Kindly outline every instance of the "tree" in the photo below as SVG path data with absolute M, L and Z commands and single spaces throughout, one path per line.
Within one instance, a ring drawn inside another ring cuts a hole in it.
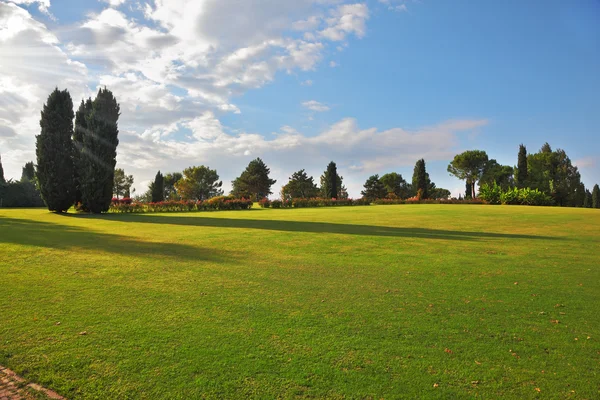
M 324 179 L 322 179 L 321 184 L 321 191 L 324 198 L 337 199 L 339 191 L 338 193 L 339 184 L 341 184 L 341 179 L 338 180 L 337 167 L 335 162 L 331 161 L 328 165 L 326 170 L 323 175 Z
M 120 107 L 111 91 L 105 88 L 100 90 L 92 103 L 92 109 L 85 117 L 86 128 L 82 136 L 81 150 L 78 156 L 80 160 L 80 165 L 78 169 L 79 177 L 79 185 L 84 209 L 90 212 L 97 213 L 108 211 L 113 194 L 114 174 L 116 162 L 116 150 L 119 142 L 118 137 L 118 120 L 120 113 Z
M 183 178 L 182 173 L 176 172 L 174 173 L 169 173 L 165 175 L 163 180 L 164 186 L 164 200 L 176 200 L 180 198 L 175 187 L 176 183 Z
M 74 203 L 77 205 L 82 203 L 81 182 L 80 184 L 81 179 L 80 175 L 85 167 L 84 160 L 82 156 L 83 148 L 84 136 L 89 133 L 87 119 L 91 113 L 93 108 L 93 103 L 91 98 L 88 98 L 85 102 L 82 98 L 79 108 L 75 114 L 75 124 L 73 136 L 73 158 L 74 172 L 73 176 L 75 191 L 75 196 Z
M 323 198 L 330 198 L 329 195 L 331 194 L 330 185 L 331 180 L 327 169 L 320 177 L 319 196 Z M 343 177 L 338 174 L 336 168 L 336 174 L 335 179 L 337 187 L 337 191 L 338 199 L 347 199 L 348 197 L 347 189 L 343 184 Z
M 164 200 L 164 178 L 160 171 L 158 171 L 155 177 L 155 180 L 151 183 L 150 187 L 151 195 L 151 202 L 160 202 Z
M 420 199 L 427 199 L 428 197 L 429 182 L 430 182 L 428 175 L 426 171 L 425 159 L 421 159 L 416 162 L 413 174 L 412 183 L 412 190 L 414 191 L 415 195 L 420 196 Z
M 470 182 L 465 182 L 466 187 L 465 190 L 465 194 L 464 198 L 465 200 L 469 200 L 472 199 L 472 189 L 473 189 Z
M 369 177 L 366 181 L 364 185 L 364 190 L 360 192 L 363 197 L 369 200 L 374 200 L 378 199 L 385 198 L 388 192 L 385 185 L 381 181 L 378 174 Z
M 593 199 L 592 194 L 590 191 L 586 189 L 586 194 L 583 207 L 587 208 L 591 208 Z
M 72 100 L 68 90 L 59 91 L 57 87 L 49 96 L 47 102 L 43 107 L 40 120 L 41 134 L 36 136 L 37 178 L 42 198 L 50 211 L 63 212 L 68 210 L 73 203 L 74 197 L 73 170 L 73 163 L 72 156 L 73 146 L 72 142 L 74 113 Z
M 387 173 L 381 176 L 380 180 L 385 186 L 388 194 L 392 193 L 398 197 L 404 199 L 410 197 L 410 188 L 406 181 L 402 176 L 402 175 L 395 172 Z
M 282 199 L 287 200 L 295 198 L 314 198 L 318 196 L 318 189 L 314 181 L 313 177 L 309 177 L 306 173 L 304 169 L 302 169 L 292 174 L 287 184 L 281 188 Z
M 599 184 L 595 184 L 592 191 L 592 208 L 600 208 L 600 189 L 598 185 Z
M 517 184 L 519 188 L 523 188 L 527 186 L 528 173 L 527 152 L 526 147 L 522 144 L 520 144 L 519 149 L 518 157 L 517 174 L 516 178 Z
M 0 158 L 0 184 L 5 183 L 6 183 L 5 177 L 4 176 L 4 172 L 1 159 L 1 155 Z
M 484 184 L 492 185 L 495 183 L 502 188 L 503 192 L 514 186 L 514 178 L 513 180 L 514 168 L 512 167 L 499 164 L 495 159 L 491 159 L 485 164 L 484 169 L 479 182 L 480 185 L 486 183 Z
M 23 167 L 22 169 L 21 182 L 29 181 L 30 182 L 34 182 L 35 178 L 35 172 L 34 163 L 32 162 L 27 162 Z
M 429 191 L 429 198 L 436 200 L 441 199 L 447 199 L 449 198 L 451 194 L 450 190 L 449 190 L 442 188 L 434 188 Z
M 247 167 L 238 178 L 235 179 L 232 183 L 233 187 L 232 194 L 237 197 L 251 198 L 258 202 L 272 193 L 270 189 L 272 185 L 276 183 L 276 181 L 269 178 L 270 169 L 266 165 L 259 157 L 249 163 Z
M 183 172 L 183 178 L 178 181 L 174 186 L 182 199 L 203 201 L 213 197 L 223 195 L 222 185 L 222 181 L 219 181 L 219 176 L 216 170 L 213 170 L 208 167 L 202 165 L 198 167 L 194 166 L 186 169 Z
M 479 181 L 482 176 L 487 163 L 488 163 L 488 157 L 485 151 L 475 150 L 469 150 L 455 156 L 452 162 L 448 165 L 447 170 L 450 174 L 455 176 L 460 179 L 471 185 L 471 195 L 473 198 L 476 196 L 475 187 L 476 182 Z
M 133 185 L 134 179 L 132 175 L 126 175 L 123 169 L 117 168 L 115 170 L 113 182 L 113 194 L 118 198 L 121 196 L 125 197 L 129 197 L 130 195 L 131 186 Z

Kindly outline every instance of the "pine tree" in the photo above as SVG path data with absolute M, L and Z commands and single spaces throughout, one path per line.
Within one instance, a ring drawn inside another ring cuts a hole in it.
M 247 167 L 238 178 L 235 179 L 232 183 L 233 189 L 232 194 L 237 197 L 248 197 L 258 201 L 272 193 L 270 189 L 272 185 L 276 183 L 276 181 L 269 178 L 270 169 L 266 165 L 259 157 L 249 163 Z
M 426 165 L 424 159 L 421 159 L 416 162 L 413 174 L 412 183 L 412 187 L 414 192 L 422 199 L 428 199 L 428 178 L 426 170 Z
M 334 199 L 338 199 L 338 180 L 337 167 L 335 162 L 331 161 L 327 167 L 324 175 L 325 179 L 326 186 L 323 191 L 326 198 Z
M 527 186 L 528 172 L 527 155 L 527 151 L 525 146 L 522 143 L 519 147 L 518 159 L 517 172 L 517 184 L 519 188 L 523 188 Z
M 182 199 L 191 200 L 198 200 L 203 201 L 214 197 L 223 195 L 222 185 L 222 181 L 220 181 L 217 171 L 203 165 L 199 166 L 200 167 L 195 166 L 187 168 L 183 171 L 183 176 L 179 181 L 174 184 L 177 192 Z
M 587 208 L 591 208 L 592 206 L 592 202 L 593 198 L 592 197 L 592 193 L 588 190 L 586 189 L 584 202 L 583 207 Z
M 360 192 L 363 197 L 369 200 L 374 200 L 384 198 L 386 197 L 388 191 L 386 187 L 379 178 L 379 175 L 376 174 L 369 177 L 364 185 L 364 190 Z
M 599 184 L 595 184 L 592 191 L 592 208 L 600 208 L 600 189 L 598 185 Z
M 5 177 L 4 176 L 4 172 L 1 159 L 1 155 L 0 157 L 0 183 L 6 183 Z
M 164 178 L 160 171 L 158 171 L 155 177 L 155 179 L 151 187 L 151 201 L 154 202 L 160 202 L 164 200 Z
M 33 182 L 35 178 L 35 170 L 33 162 L 27 162 L 23 167 L 22 169 L 21 182 L 30 181 L 28 182 Z
M 86 129 L 83 133 L 81 151 L 79 155 L 80 159 L 79 176 L 79 186 L 81 190 L 83 209 L 95 213 L 107 212 L 111 202 L 113 189 L 114 171 L 116 163 L 116 151 L 118 143 L 118 120 L 120 108 L 112 93 L 107 88 L 99 90 L 97 97 L 92 103 L 91 112 L 85 117 Z
M 74 113 L 72 100 L 68 90 L 59 91 L 57 87 L 49 96 L 41 114 L 40 126 L 42 131 L 36 138 L 37 172 L 37 179 L 42 198 L 50 211 L 62 212 L 68 210 L 73 203 L 74 197 L 73 170 L 73 163 L 72 156 L 73 146 L 72 142 Z
M 293 173 L 288 182 L 282 189 L 282 199 L 289 200 L 296 198 L 313 198 L 318 196 L 318 189 L 314 181 L 313 177 L 309 177 L 306 173 L 304 169 L 303 169 Z
M 84 168 L 85 167 L 82 155 L 84 138 L 88 130 L 87 118 L 91 114 L 93 106 L 92 98 L 88 98 L 86 101 L 82 100 L 78 110 L 75 114 L 75 124 L 73 136 L 73 155 L 74 175 L 75 197 L 74 201 L 75 205 L 82 203 L 82 197 L 80 179 L 80 175 Z

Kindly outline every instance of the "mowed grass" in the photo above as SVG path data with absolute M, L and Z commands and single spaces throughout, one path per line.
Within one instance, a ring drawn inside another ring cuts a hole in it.
M 132 215 L 56 215 L 43 210 L 0 210 L 0 364 L 69 398 L 466 398 L 598 398 L 600 394 L 600 210 L 504 206 L 404 205 L 341 208 Z

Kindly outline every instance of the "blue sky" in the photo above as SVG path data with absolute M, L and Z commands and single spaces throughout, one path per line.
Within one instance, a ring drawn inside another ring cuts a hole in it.
M 7 176 L 20 177 L 20 166 L 34 157 L 34 137 L 39 131 L 39 109 L 54 86 L 69 88 L 76 104 L 104 84 L 114 92 L 122 107 L 118 165 L 134 176 L 140 192 L 159 169 L 165 173 L 201 163 L 217 169 L 226 188 L 252 158 L 263 157 L 276 177 L 275 195 L 293 172 L 303 167 L 317 179 L 331 159 L 336 161 L 351 195 L 358 198 L 363 182 L 373 173 L 399 172 L 409 180 L 416 160 L 424 156 L 432 181 L 456 194 L 465 186 L 445 171 L 453 155 L 468 149 L 481 149 L 503 164 L 515 165 L 519 143 L 536 152 L 546 140 L 555 148 L 563 148 L 578 166 L 587 188 L 600 181 L 599 137 L 600 111 L 600 2 L 591 0 L 572 1 L 415 1 L 381 0 L 362 2 L 334 0 L 160 1 L 141 2 L 130 0 L 90 1 L 12 0 L 0 2 L 0 114 L 0 151 Z

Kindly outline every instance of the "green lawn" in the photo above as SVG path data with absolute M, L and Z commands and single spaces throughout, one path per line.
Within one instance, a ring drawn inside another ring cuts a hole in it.
M 69 398 L 321 398 L 497 398 L 598 398 L 600 394 L 600 210 L 501 206 L 431 205 L 404 205 L 340 208 L 131 215 L 56 215 L 43 210 L 0 210 L 0 364 Z

